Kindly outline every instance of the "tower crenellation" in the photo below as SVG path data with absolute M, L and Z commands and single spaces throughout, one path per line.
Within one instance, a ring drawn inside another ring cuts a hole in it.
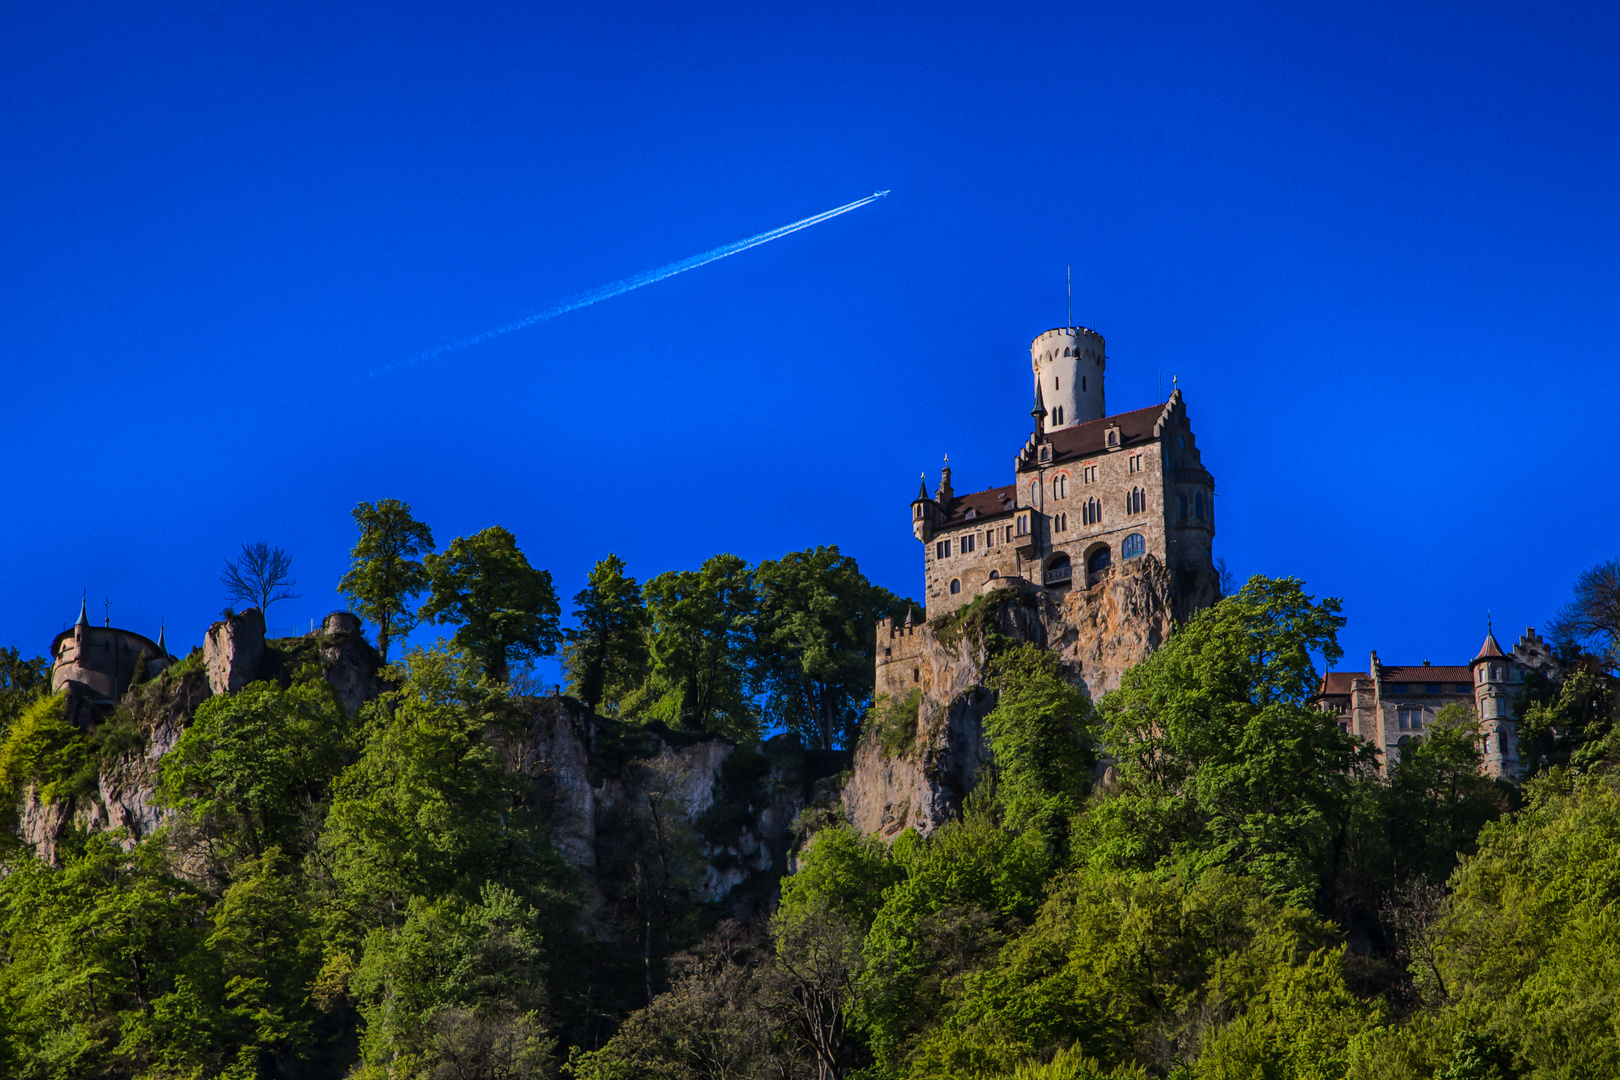
M 1063 327 L 1046 331 L 1035 338 L 1030 345 L 1031 365 L 1036 385 L 1036 397 L 1046 410 L 1044 428 L 1050 432 L 1106 416 L 1104 381 L 1106 353 L 1104 338 L 1095 331 L 1082 327 Z

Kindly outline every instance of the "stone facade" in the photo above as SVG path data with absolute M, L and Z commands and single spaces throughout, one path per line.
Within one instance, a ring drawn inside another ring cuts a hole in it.
M 1013 577 L 1056 591 L 1097 584 L 1110 566 L 1150 556 L 1172 571 L 1179 591 L 1190 597 L 1209 593 L 1213 584 L 1214 479 L 1204 467 L 1179 388 L 1165 403 L 1111 417 L 1098 415 L 1104 407 L 1102 338 L 1093 331 L 1077 327 L 1048 331 L 1035 339 L 1031 351 L 1036 380 L 1035 431 L 1014 458 L 1014 484 L 965 495 L 953 492 L 948 463 L 932 496 L 924 486 L 912 504 L 913 533 L 924 545 L 925 602 L 930 619 L 952 612 Z M 1048 396 L 1061 396 L 1062 404 L 1047 407 Z M 1064 424 L 1049 426 L 1048 416 L 1062 416 Z M 1077 371 L 1083 380 L 1084 392 L 1074 387 Z
M 1318 697 L 1321 708 L 1337 715 L 1342 729 L 1370 742 L 1379 751 L 1382 768 L 1399 759 L 1404 747 L 1419 745 L 1433 725 L 1438 711 L 1451 703 L 1470 708 L 1478 722 L 1485 772 L 1515 782 L 1521 777 L 1513 699 L 1523 690 L 1524 677 L 1532 671 L 1550 673 L 1554 666 L 1549 648 L 1529 627 L 1510 652 L 1505 652 L 1490 631 L 1476 658 L 1465 665 L 1385 665 L 1373 650 L 1367 672 L 1326 672 Z
M 147 679 L 160 674 L 173 662 L 164 645 L 162 631 L 157 642 L 135 632 L 107 626 L 99 628 L 90 625 L 85 605 L 81 601 L 81 611 L 75 625 L 57 636 L 51 644 L 53 692 L 68 691 L 67 718 L 69 722 L 81 724 L 91 723 L 121 699 L 143 667 Z

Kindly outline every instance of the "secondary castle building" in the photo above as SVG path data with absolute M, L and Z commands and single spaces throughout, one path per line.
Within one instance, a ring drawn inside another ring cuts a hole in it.
M 1530 671 L 1550 673 L 1554 666 L 1549 648 L 1530 627 L 1508 653 L 1490 631 L 1476 657 L 1466 665 L 1383 665 L 1376 651 L 1371 652 L 1368 672 L 1326 672 L 1318 696 L 1322 708 L 1337 715 L 1342 730 L 1356 735 L 1380 749 L 1383 765 L 1398 761 L 1404 748 L 1420 744 L 1432 728 L 1440 709 L 1452 703 L 1470 708 L 1477 719 L 1484 770 L 1489 774 L 1516 782 L 1521 776 L 1514 701 Z
M 87 723 L 113 708 L 139 674 L 143 678 L 154 677 L 166 669 L 174 659 L 168 655 L 162 629 L 156 642 L 135 632 L 107 626 L 98 628 L 89 623 L 85 602 L 81 601 L 81 611 L 73 627 L 57 635 L 51 644 L 53 692 L 68 691 L 70 723 Z
M 930 619 L 955 610 L 987 591 L 1020 579 L 1057 592 L 1099 584 L 1112 568 L 1139 559 L 1155 559 L 1187 582 L 1210 577 L 1215 526 L 1214 479 L 1203 465 L 1180 389 L 1162 404 L 1108 416 L 1105 401 L 1106 350 L 1103 336 L 1085 327 L 1062 327 L 1041 334 L 1031 343 L 1030 358 L 1034 382 L 1034 432 L 1016 454 L 1011 484 L 963 495 L 953 491 L 948 463 L 932 496 L 924 484 L 911 505 L 913 533 L 924 546 L 925 602 Z

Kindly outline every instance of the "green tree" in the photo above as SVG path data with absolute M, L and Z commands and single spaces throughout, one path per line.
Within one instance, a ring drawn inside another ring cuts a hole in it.
M 516 545 L 514 536 L 502 526 L 492 526 L 470 537 L 456 538 L 442 555 L 429 555 L 423 560 L 431 583 L 431 596 L 419 613 L 422 619 L 459 625 L 452 641 L 477 658 L 488 677 L 503 683 L 508 680 L 512 661 L 552 654 L 558 641 L 560 609 L 549 571 L 534 569 Z
M 1092 705 L 1083 690 L 1072 683 L 1057 656 L 1033 644 L 1024 644 L 997 656 L 992 663 L 990 683 L 998 694 L 997 707 L 984 719 L 984 730 L 993 755 L 996 776 L 994 790 L 1005 826 L 1015 831 L 1038 828 L 1057 840 L 1071 816 L 1078 811 L 1088 789 L 1095 761 Z
M 671 722 L 690 729 L 716 731 L 738 738 L 757 737 L 759 721 L 748 693 L 749 658 L 755 621 L 755 600 L 752 577 L 745 560 L 724 553 L 707 559 L 697 571 L 670 571 L 650 579 L 643 588 L 651 623 L 650 643 L 652 674 L 638 704 L 649 718 Z
M 435 649 L 410 651 L 406 659 L 407 681 L 366 707 L 367 741 L 359 760 L 339 776 L 320 841 L 321 859 L 340 889 L 338 898 L 355 933 L 371 926 L 392 926 L 402 919 L 412 898 L 460 898 L 474 903 L 484 882 L 499 881 L 515 888 L 530 888 L 551 865 L 548 847 L 524 795 L 528 785 L 507 767 L 502 743 L 516 733 L 516 720 L 502 687 L 478 676 L 473 660 Z
M 49 690 L 52 661 L 49 657 L 39 656 L 29 659 L 23 657 L 15 647 L 0 648 L 0 738 L 3 738 L 11 723 L 33 700 Z
M 1472 854 L 1481 828 L 1507 810 L 1511 787 L 1483 775 L 1477 719 L 1472 710 L 1458 703 L 1442 707 L 1423 742 L 1406 748 L 1400 759 L 1390 765 L 1388 772 L 1388 823 L 1393 879 L 1400 885 L 1417 876 L 1436 883 L 1447 880 L 1460 858 Z
M 576 627 L 565 632 L 564 670 L 569 674 L 571 691 L 593 712 L 606 701 L 610 712 L 617 713 L 619 701 L 645 679 L 648 659 L 647 632 L 649 620 L 638 583 L 624 574 L 625 564 L 619 557 L 611 553 L 592 568 L 587 587 L 574 596 Z
M 828 749 L 853 745 L 857 722 L 868 707 L 872 695 L 876 620 L 902 615 L 908 602 L 866 579 L 854 559 L 841 554 L 836 546 L 823 546 L 762 562 L 753 570 L 758 606 L 756 664 L 765 697 L 765 718 L 769 724 L 799 733 L 806 743 Z
M 374 503 L 361 502 L 351 511 L 361 535 L 351 553 L 351 565 L 336 588 L 352 600 L 357 614 L 377 625 L 378 650 L 386 663 L 391 638 L 408 633 L 417 623 L 411 600 L 428 586 L 428 574 L 419 557 L 432 552 L 435 546 L 429 526 L 414 519 L 409 505 L 393 498 Z
M 1528 685 L 1518 727 L 1520 759 L 1529 775 L 1570 764 L 1586 768 L 1613 754 L 1615 725 L 1620 716 L 1620 681 L 1605 672 L 1598 658 L 1581 654 L 1560 680 L 1536 680 L 1542 685 Z
M 401 926 L 374 929 L 367 938 L 363 958 L 355 974 L 354 987 L 364 1021 L 362 1056 L 368 1063 L 398 1077 L 456 1077 L 524 1080 L 552 1075 L 554 1042 L 545 1032 L 547 1001 L 538 914 L 508 888 L 486 883 L 475 900 L 413 898 Z
M 173 750 L 163 758 L 157 795 L 187 819 L 224 876 L 237 860 L 262 858 L 274 847 L 296 860 L 314 846 L 336 776 L 358 754 L 358 732 L 329 683 L 316 675 L 285 689 L 271 682 L 253 682 L 234 695 L 213 696 L 201 704 Z
M 1312 654 L 1332 664 L 1340 655 L 1335 633 L 1343 624 L 1337 600 L 1312 601 L 1298 580 L 1255 577 L 1236 594 L 1195 616 L 1173 634 L 1160 650 L 1125 674 L 1121 687 L 1100 702 L 1106 742 L 1118 760 L 1118 790 L 1084 818 L 1082 849 L 1105 864 L 1151 867 L 1163 859 L 1189 860 L 1192 867 L 1229 866 L 1257 876 L 1273 894 L 1308 907 L 1333 863 L 1333 846 L 1348 818 L 1353 771 L 1371 762 L 1370 752 L 1313 703 L 1319 685 Z

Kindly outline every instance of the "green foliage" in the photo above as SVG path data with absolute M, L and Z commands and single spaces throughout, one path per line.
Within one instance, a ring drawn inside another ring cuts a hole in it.
M 883 749 L 885 757 L 892 759 L 909 752 L 916 742 L 920 720 L 921 688 L 911 690 L 904 698 L 892 701 L 888 695 L 880 695 L 867 710 L 866 724 Z
M 15 647 L 0 648 L 0 738 L 4 737 L 14 719 L 38 697 L 48 692 L 52 660 L 44 655 L 25 659 Z
M 351 565 L 336 588 L 351 600 L 357 614 L 377 625 L 378 649 L 386 663 L 391 638 L 408 633 L 417 623 L 411 600 L 429 585 L 427 571 L 419 556 L 432 552 L 435 544 L 428 526 L 414 519 L 409 505 L 393 498 L 374 503 L 361 502 L 351 511 L 361 535 L 351 553 Z
M 757 603 L 755 675 L 763 691 L 765 719 L 770 726 L 797 732 L 807 744 L 827 749 L 853 745 L 856 725 L 871 698 L 874 683 L 875 627 L 878 618 L 902 616 L 908 602 L 866 579 L 855 561 L 831 545 L 794 553 L 760 563 L 753 572 Z
M 1075 844 L 1096 864 L 1147 867 L 1170 861 L 1195 869 L 1226 865 L 1257 876 L 1273 895 L 1308 907 L 1331 869 L 1334 843 L 1349 816 L 1352 773 L 1370 759 L 1370 752 L 1312 704 L 1319 681 L 1311 655 L 1337 660 L 1336 632 L 1343 623 L 1337 600 L 1314 603 L 1297 580 L 1256 577 L 1237 594 L 1194 616 L 1158 652 L 1126 673 L 1119 688 L 1100 703 L 1107 743 L 1118 762 L 1119 789 L 1087 815 Z
M 213 696 L 199 706 L 190 725 L 163 762 L 157 791 L 160 799 L 180 812 L 207 839 L 210 857 L 230 863 L 244 859 L 259 859 L 274 848 L 297 860 L 312 848 L 323 819 L 332 781 L 359 751 L 357 724 L 348 717 L 329 684 L 318 678 L 283 688 L 267 681 L 250 684 L 234 695 Z
M 643 590 L 650 618 L 652 676 L 626 711 L 689 729 L 718 732 L 739 739 L 757 738 L 760 720 L 748 693 L 749 653 L 756 612 L 752 576 L 745 561 L 729 554 L 711 557 L 696 571 L 669 571 L 648 581 Z
M 990 665 L 990 684 L 999 694 L 997 706 L 984 720 L 985 734 L 994 758 L 996 799 L 1006 828 L 1016 831 L 1039 829 L 1056 838 L 1079 808 L 1088 789 L 1095 762 L 1091 703 L 1083 690 L 1072 683 L 1057 657 L 1033 644 L 1024 644 L 999 655 Z
M 1485 827 L 1477 855 L 1464 860 L 1452 880 L 1452 893 L 1436 937 L 1435 994 L 1464 1025 L 1487 1026 L 1495 1040 L 1523 1057 L 1530 1077 L 1594 1078 L 1620 1075 L 1620 1034 L 1614 1023 L 1620 979 L 1620 914 L 1614 899 L 1620 895 L 1620 779 L 1608 774 L 1576 776 L 1557 769 L 1528 785 L 1523 812 Z
M 526 883 L 546 858 L 530 844 L 522 827 L 531 811 L 523 802 L 523 784 L 506 769 L 496 734 L 512 731 L 515 719 L 503 689 L 477 673 L 470 659 L 438 649 L 417 649 L 406 655 L 407 682 L 365 707 L 365 746 L 358 761 L 339 775 L 319 847 L 349 909 L 362 925 L 395 925 L 414 897 L 457 898 L 473 904 L 485 882 Z
M 0 748 L 0 790 L 9 804 L 15 805 L 28 785 L 34 785 L 38 799 L 48 804 L 83 791 L 94 783 L 95 763 L 92 744 L 80 730 L 64 720 L 66 697 L 59 693 L 38 699 L 24 709 L 11 725 Z
M 551 655 L 559 639 L 559 606 L 549 571 L 534 569 L 516 545 L 514 536 L 501 526 L 492 526 L 472 536 L 456 538 L 443 554 L 425 556 L 424 563 L 431 585 L 431 595 L 418 614 L 422 619 L 459 625 L 453 639 L 454 644 L 477 658 L 488 678 L 505 683 L 514 660 Z
M 1582 656 L 1563 680 L 1534 689 L 1521 706 L 1522 721 L 1518 724 L 1520 759 L 1526 771 L 1532 774 L 1566 765 L 1587 768 L 1616 754 L 1616 722 L 1620 717 L 1620 682 L 1604 672 L 1596 658 Z
M 455 1075 L 454 1068 L 479 1059 L 506 1071 L 471 1074 L 515 1077 L 551 1076 L 554 1041 L 545 1035 L 546 997 L 538 912 L 501 885 L 485 884 L 476 901 L 411 899 L 402 926 L 372 930 L 353 983 L 365 1024 L 362 1054 L 368 1065 L 400 1077 Z
M 592 712 L 606 704 L 608 713 L 617 715 L 620 701 L 646 678 L 648 661 L 647 632 L 649 619 L 638 583 L 624 574 L 625 564 L 618 556 L 610 554 L 594 566 L 586 587 L 574 596 L 576 627 L 565 632 L 567 643 L 562 664 L 570 679 L 570 689 Z

